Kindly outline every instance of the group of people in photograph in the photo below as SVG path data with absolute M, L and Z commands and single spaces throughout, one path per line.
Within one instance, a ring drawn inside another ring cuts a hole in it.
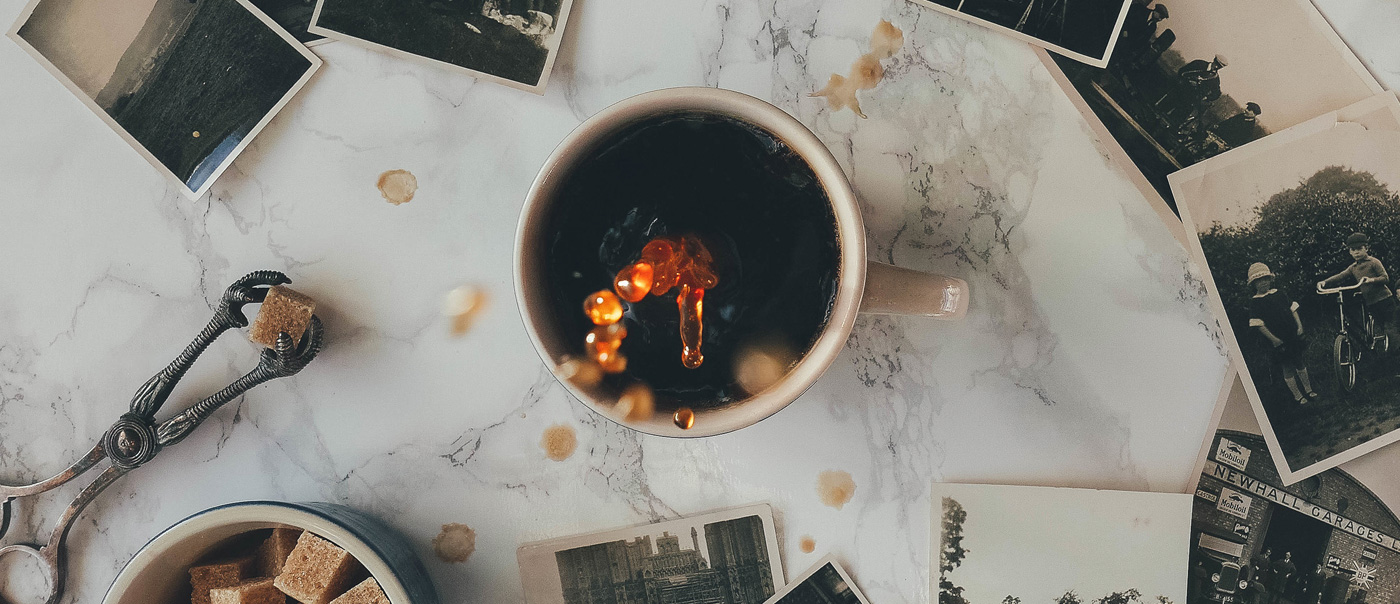
M 1185 62 L 1174 71 L 1174 81 L 1159 91 L 1142 91 L 1152 97 L 1148 99 L 1176 137 L 1172 151 L 1189 157 L 1195 162 L 1252 141 L 1264 134 L 1256 119 L 1264 110 L 1254 101 L 1247 102 L 1230 116 L 1219 118 L 1211 108 L 1222 96 L 1219 72 L 1230 64 L 1224 56 L 1217 54 L 1209 59 L 1196 59 Z M 1169 28 L 1159 30 L 1159 26 L 1170 18 L 1170 11 L 1164 3 L 1147 0 L 1133 0 L 1129 6 L 1110 68 L 1125 77 L 1125 85 L 1132 87 L 1133 75 L 1150 78 L 1170 74 L 1161 70 L 1161 57 L 1176 41 L 1176 34 Z
M 1255 261 L 1248 269 L 1247 283 L 1252 292 L 1249 308 L 1249 325 L 1266 343 L 1274 366 L 1280 372 L 1296 404 L 1303 405 L 1321 398 L 1313 388 L 1304 356 L 1307 345 L 1305 326 L 1298 312 L 1299 304 L 1286 293 L 1274 287 L 1276 276 L 1267 264 Z M 1316 283 L 1318 290 L 1354 284 L 1367 312 L 1373 318 L 1375 329 L 1372 334 L 1354 333 L 1354 337 L 1389 338 L 1395 331 L 1396 298 L 1391 288 L 1388 273 L 1380 260 L 1370 255 L 1370 243 L 1367 234 L 1356 232 L 1347 237 L 1345 244 L 1353 262 L 1340 272 Z M 1353 331 L 1362 326 L 1362 321 L 1353 321 Z
M 1240 604 L 1362 604 L 1366 601 L 1364 589 L 1348 589 L 1350 574 L 1333 570 L 1321 563 L 1312 564 L 1307 568 L 1300 568 L 1288 550 L 1277 555 L 1271 548 L 1265 548 L 1247 561 L 1241 561 L 1236 602 Z M 1208 583 L 1203 564 L 1197 564 L 1192 576 L 1193 584 L 1189 593 L 1194 595 L 1192 604 L 1208 604 L 1215 600 L 1205 588 Z M 1329 592 L 1329 580 L 1342 573 L 1341 581 L 1332 581 Z

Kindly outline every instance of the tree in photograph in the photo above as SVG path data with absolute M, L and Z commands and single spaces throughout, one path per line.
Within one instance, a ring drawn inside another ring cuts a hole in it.
M 964 588 L 955 585 L 949 580 L 947 575 L 961 564 L 968 551 L 962 546 L 963 536 L 963 524 L 968 514 L 959 502 L 949 497 L 942 497 L 941 548 L 939 554 L 940 575 L 939 588 L 939 604 L 968 604 L 963 595 Z
M 1069 590 L 1059 597 L 1052 600 L 1055 604 L 1083 604 L 1082 600 L 1073 590 Z
M 1002 604 L 1022 604 L 1021 598 L 1010 595 L 1008 595 L 1003 599 Z
M 1339 166 L 1325 167 L 1291 188 L 1274 194 L 1256 209 L 1254 219 L 1246 224 L 1227 226 L 1215 223 L 1199 234 L 1200 242 L 1235 334 L 1248 334 L 1249 301 L 1253 294 L 1246 280 L 1249 264 L 1263 261 L 1277 276 L 1273 285 L 1298 302 L 1305 327 L 1315 332 L 1335 330 L 1335 306 L 1330 299 L 1321 299 L 1315 292 L 1315 283 L 1342 270 L 1353 261 L 1346 252 L 1345 240 L 1352 232 L 1364 232 L 1370 240 L 1369 252 L 1393 272 L 1400 266 L 1400 196 L 1370 173 Z M 1265 353 L 1263 340 L 1255 337 L 1238 338 L 1247 360 Z M 1331 340 L 1326 338 L 1311 338 L 1309 356 L 1324 359 L 1330 352 Z
M 1114 592 L 1095 601 L 1095 604 L 1139 604 L 1141 594 L 1138 589 L 1133 588 L 1122 592 Z

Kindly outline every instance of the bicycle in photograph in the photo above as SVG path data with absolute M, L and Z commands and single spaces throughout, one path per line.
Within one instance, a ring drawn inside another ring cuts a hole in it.
M 1331 288 L 1325 288 L 1318 284 L 1317 293 L 1323 295 L 1336 295 L 1340 328 L 1333 342 L 1333 367 L 1335 379 L 1340 392 L 1350 393 L 1355 389 L 1358 379 L 1358 367 L 1366 350 L 1383 355 L 1389 350 L 1389 337 L 1385 334 L 1377 334 L 1375 320 L 1364 304 L 1360 304 L 1359 318 L 1362 324 L 1358 327 L 1349 318 L 1345 308 L 1347 292 L 1357 292 L 1352 295 L 1359 295 L 1360 283 L 1354 285 Z

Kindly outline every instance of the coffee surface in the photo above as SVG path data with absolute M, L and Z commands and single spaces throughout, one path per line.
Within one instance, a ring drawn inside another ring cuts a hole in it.
M 593 291 L 610 288 L 617 271 L 638 260 L 643 245 L 660 235 L 695 234 L 714 255 L 719 284 L 704 294 L 703 365 L 693 370 L 682 366 L 676 291 L 629 304 L 623 319 L 629 333 L 620 350 L 629 358 L 627 372 L 606 378 L 615 390 L 640 379 L 656 390 L 658 406 L 716 407 L 748 397 L 736 384 L 733 359 L 740 348 L 758 343 L 787 347 L 795 360 L 806 353 L 826 325 L 835 299 L 840 250 L 834 213 L 816 174 L 800 156 L 770 133 L 734 119 L 710 114 L 686 113 L 654 118 L 619 130 L 597 143 L 592 154 L 566 174 L 546 229 L 546 272 L 553 317 L 560 334 L 575 336 L 582 354 L 584 334 L 593 326 L 582 311 L 582 301 Z

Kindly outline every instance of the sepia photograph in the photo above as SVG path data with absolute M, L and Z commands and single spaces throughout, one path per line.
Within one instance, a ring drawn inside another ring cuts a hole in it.
M 1132 0 L 1116 49 L 1106 68 L 1096 68 L 1042 53 L 1042 60 L 1103 144 L 1163 217 L 1183 237 L 1167 175 L 1203 160 L 1381 92 L 1379 84 L 1308 0 Z
M 1400 166 L 1400 126 L 1392 108 L 1389 129 L 1374 119 L 1368 125 L 1343 121 L 1309 135 L 1265 139 L 1256 146 L 1206 162 L 1170 180 L 1192 238 L 1191 254 L 1209 274 L 1206 283 L 1227 344 L 1283 483 L 1289 485 L 1400 439 L 1400 340 L 1396 334 L 1395 285 L 1387 270 L 1400 262 Z
M 269 16 L 295 38 L 308 46 L 315 46 L 328 41 L 325 37 L 310 33 L 309 28 L 316 4 L 315 0 L 250 0 L 255 6 Z
M 463 71 L 473 76 L 542 95 L 559 48 L 572 0 L 318 0 L 311 22 L 310 33 L 333 39 L 349 41 L 404 58 Z
M 651 524 L 521 545 L 517 554 L 527 604 L 763 604 L 785 583 L 770 506 L 757 505 Z
M 1128 10 L 1129 0 L 912 0 L 918 4 L 972 22 L 1089 65 L 1102 67 L 1107 64 Z
M 25 10 L 9 35 L 162 172 L 178 181 L 187 197 L 200 198 L 237 155 L 307 81 L 322 62 L 245 0 L 35 0 Z
M 1234 386 L 1212 426 L 1190 490 L 1194 492 L 1188 596 L 1193 604 L 1354 604 L 1395 602 L 1400 596 L 1400 520 L 1392 509 L 1400 498 L 1400 483 L 1393 469 L 1400 463 L 1400 450 L 1386 449 L 1286 486 L 1271 458 L 1241 383 L 1233 380 Z
M 936 593 L 939 604 L 1187 604 L 1185 584 L 1192 500 L 1190 495 L 1044 487 L 933 483 L 932 494 L 933 551 L 938 552 L 931 574 L 931 593 Z
M 828 555 L 814 565 L 776 595 L 768 604 L 870 604 L 856 586 L 854 582 L 832 555 Z

